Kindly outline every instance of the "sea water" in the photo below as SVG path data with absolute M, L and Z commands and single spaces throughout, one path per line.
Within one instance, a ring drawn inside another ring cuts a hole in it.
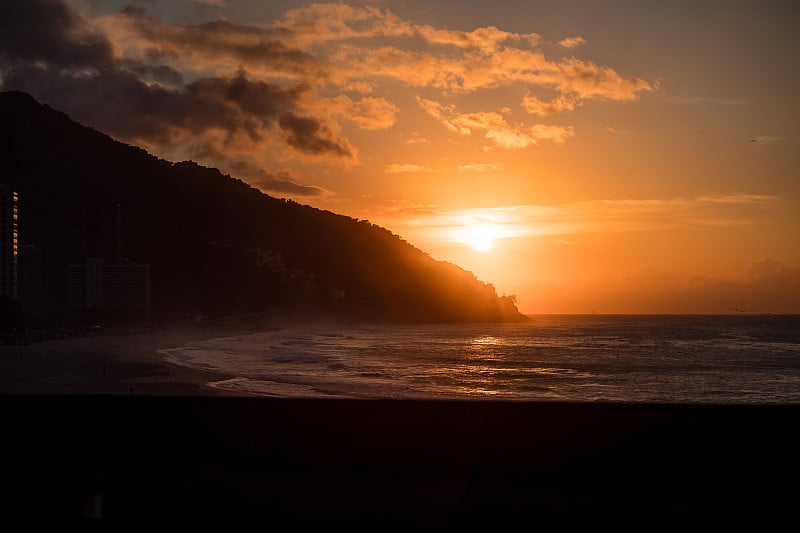
M 233 378 L 213 383 L 218 388 L 275 397 L 327 397 L 385 399 L 500 399 L 504 400 L 754 404 L 800 404 L 800 315 L 651 316 L 611 315 L 534 316 L 530 323 L 500 324 L 434 325 L 368 324 L 322 322 L 280 327 L 267 331 L 201 341 L 161 352 L 169 361 L 182 365 L 226 373 Z

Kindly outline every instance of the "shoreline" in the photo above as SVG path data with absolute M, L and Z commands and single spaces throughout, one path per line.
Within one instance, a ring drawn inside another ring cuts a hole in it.
M 94 334 L 44 340 L 27 344 L 0 344 L 0 394 L 41 395 L 73 395 L 201 396 L 266 397 L 270 395 L 219 387 L 214 384 L 238 378 L 232 374 L 182 365 L 172 360 L 164 352 L 198 341 L 318 324 L 351 324 L 370 321 L 347 312 L 337 316 L 324 309 L 302 307 L 298 308 L 205 319 L 194 322 L 175 322 L 147 329 L 101 328 Z
M 349 327 L 368 324 L 373 326 L 387 323 L 380 320 L 372 320 L 346 313 L 335 315 L 324 309 L 303 307 L 290 309 L 166 324 L 148 328 L 103 328 L 88 330 L 88 334 L 21 345 L 0 345 L 0 394 L 56 395 L 61 394 L 163 396 L 221 396 L 271 398 L 279 397 L 340 398 L 340 394 L 321 392 L 309 394 L 301 389 L 306 385 L 277 382 L 277 391 L 257 391 L 236 385 L 236 381 L 246 378 L 220 370 L 184 364 L 170 352 L 194 343 L 261 332 L 312 328 Z
M 162 351 L 177 348 L 191 342 L 275 328 L 269 316 L 254 317 L 236 324 L 228 320 L 206 324 L 171 325 L 142 333 L 93 335 L 43 341 L 25 345 L 0 345 L 0 394 L 41 395 L 77 394 L 82 395 L 210 396 L 260 396 L 213 387 L 213 383 L 230 379 L 236 376 L 220 372 L 184 366 L 170 360 Z
M 328 309 L 302 307 L 290 309 L 208 319 L 195 322 L 172 323 L 148 329 L 100 328 L 94 333 L 39 341 L 28 344 L 0 344 L 0 394 L 43 395 L 110 395 L 270 397 L 268 395 L 220 387 L 214 384 L 238 378 L 227 373 L 182 365 L 172 360 L 165 352 L 193 342 L 299 326 L 383 322 L 370 320 L 345 309 L 338 316 Z

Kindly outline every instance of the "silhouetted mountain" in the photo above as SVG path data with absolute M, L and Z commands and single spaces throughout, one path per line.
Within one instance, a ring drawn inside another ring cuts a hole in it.
M 454 265 L 435 260 L 387 230 L 370 223 L 266 195 L 242 181 L 192 162 L 171 163 L 73 121 L 66 115 L 40 103 L 23 92 L 0 92 L 0 182 L 10 183 L 20 194 L 20 234 L 22 242 L 36 244 L 42 251 L 45 296 L 53 309 L 64 302 L 66 263 L 80 261 L 86 249 L 86 218 L 102 206 L 119 204 L 122 215 L 122 256 L 151 265 L 151 303 L 155 317 L 174 317 L 189 313 L 216 315 L 265 310 L 303 303 L 359 308 L 375 318 L 428 321 L 502 321 L 522 319 L 512 297 L 498 296 L 493 286 L 477 280 L 474 275 Z

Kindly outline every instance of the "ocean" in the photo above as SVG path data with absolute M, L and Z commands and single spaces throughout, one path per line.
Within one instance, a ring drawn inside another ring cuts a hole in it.
M 233 378 L 213 383 L 218 388 L 273 397 L 310 398 L 517 400 L 531 401 L 624 402 L 728 404 L 800 404 L 800 315 L 548 315 L 532 317 L 532 322 L 511 324 L 425 325 L 371 324 L 323 322 L 275 328 L 267 331 L 201 341 L 162 351 L 163 357 L 176 364 L 226 373 Z

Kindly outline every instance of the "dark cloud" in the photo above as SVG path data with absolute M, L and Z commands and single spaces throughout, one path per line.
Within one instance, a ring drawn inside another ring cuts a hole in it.
M 285 89 L 262 82 L 248 80 L 243 72 L 233 78 L 211 78 L 198 80 L 188 85 L 181 91 L 170 90 L 160 86 L 147 84 L 133 72 L 120 69 L 103 70 L 92 76 L 70 75 L 34 66 L 13 68 L 5 77 L 6 87 L 28 92 L 79 120 L 114 136 L 125 139 L 169 143 L 178 130 L 198 135 L 212 128 L 220 128 L 232 135 L 244 134 L 256 141 L 261 140 L 261 130 L 270 125 L 278 114 L 293 107 L 301 89 Z
M 796 290 L 800 290 L 800 269 L 794 269 L 777 261 L 771 257 L 766 259 L 752 264 L 748 271 L 748 278 L 754 281 L 767 282 L 771 283 L 782 282 L 789 284 L 793 284 Z
M 148 64 L 137 61 L 121 60 L 120 63 L 127 70 L 138 75 L 144 79 L 160 82 L 167 85 L 176 86 L 183 84 L 183 75 L 177 70 L 167 65 L 159 64 Z
M 314 56 L 306 52 L 286 46 L 280 39 L 286 37 L 285 32 L 272 30 L 275 35 L 270 35 L 262 28 L 240 25 L 221 20 L 190 26 L 168 25 L 153 17 L 149 16 L 141 9 L 124 11 L 128 24 L 138 35 L 163 51 L 170 51 L 180 53 L 199 53 L 247 63 L 251 68 L 266 67 L 273 70 L 304 75 L 312 73 L 319 75 L 323 67 Z
M 82 16 L 62 0 L 0 0 L 0 61 L 13 64 L 23 62 L 44 62 L 53 67 L 64 68 L 90 65 L 97 68 L 107 67 L 113 60 L 112 45 L 105 36 L 93 30 Z
M 254 186 L 266 192 L 284 193 L 295 196 L 318 196 L 326 194 L 326 190 L 319 187 L 300 184 L 295 181 L 289 174 L 282 172 L 273 175 L 262 171 L 260 177 L 250 182 Z
M 692 287 L 688 294 L 696 298 L 696 301 L 716 301 L 726 305 L 726 311 L 797 313 L 800 309 L 800 268 L 789 266 L 770 258 L 753 264 L 748 271 L 746 280 L 740 281 L 724 281 L 711 279 L 703 280 Z
M 129 5 L 123 7 L 120 13 L 127 15 L 134 16 L 146 16 L 146 9 L 142 7 Z
M 284 171 L 273 173 L 264 170 L 252 160 L 243 159 L 236 157 L 231 157 L 214 146 L 209 144 L 204 145 L 198 145 L 194 156 L 202 158 L 211 158 L 220 163 L 225 172 L 244 180 L 251 185 L 267 193 L 283 193 L 290 196 L 301 196 L 305 197 L 329 195 L 334 193 L 321 187 L 299 183 L 292 175 Z
M 240 72 L 237 76 L 230 78 L 208 78 L 197 80 L 187 86 L 187 93 L 201 100 L 208 101 L 225 101 L 234 105 L 245 114 L 257 117 L 268 118 L 273 117 L 287 109 L 293 108 L 298 98 L 305 90 L 304 86 L 300 85 L 287 89 L 264 82 L 248 80 L 244 72 Z
M 261 81 L 249 80 L 244 72 L 232 77 L 203 78 L 184 86 L 181 91 L 147 83 L 131 70 L 114 69 L 102 70 L 91 76 L 71 75 L 36 66 L 24 65 L 8 71 L 5 76 L 5 88 L 21 90 L 65 112 L 77 120 L 123 140 L 171 144 L 184 134 L 195 138 L 202 144 L 202 134 L 211 129 L 222 129 L 230 136 L 245 135 L 253 142 L 262 141 L 265 130 L 271 129 L 277 119 L 281 129 L 287 133 L 287 142 L 299 151 L 309 154 L 354 158 L 354 152 L 346 140 L 338 138 L 316 118 L 297 116 L 291 112 L 296 109 L 297 101 L 305 90 L 302 86 L 284 88 Z
M 222 152 L 224 148 L 245 149 L 262 140 L 269 130 L 289 132 L 287 142 L 303 153 L 353 158 L 353 151 L 345 140 L 339 139 L 316 118 L 298 118 L 300 99 L 308 88 L 300 83 L 289 87 L 251 79 L 244 70 L 233 76 L 206 77 L 185 83 L 181 72 L 166 61 L 178 66 L 183 48 L 195 46 L 202 52 L 260 57 L 266 62 L 275 61 L 300 69 L 311 63 L 311 57 L 264 39 L 255 39 L 252 43 L 222 36 L 257 34 L 259 29 L 237 26 L 221 21 L 194 27 L 167 26 L 137 10 L 127 10 L 123 17 L 137 21 L 142 30 L 163 30 L 163 34 L 153 33 L 153 44 L 145 47 L 141 57 L 115 58 L 108 38 L 93 29 L 82 15 L 62 0 L 38 0 L 22 2 L 0 0 L 0 81 L 2 89 L 24 91 L 86 124 L 125 141 L 163 147 L 181 146 L 187 151 Z M 182 44 L 175 47 L 163 46 L 164 41 Z M 225 146 L 213 146 L 214 141 Z
M 314 155 L 332 154 L 349 158 L 354 158 L 353 150 L 345 140 L 336 139 L 330 130 L 314 118 L 297 116 L 291 113 L 285 113 L 279 117 L 279 125 L 287 134 L 287 142 L 300 151 Z

